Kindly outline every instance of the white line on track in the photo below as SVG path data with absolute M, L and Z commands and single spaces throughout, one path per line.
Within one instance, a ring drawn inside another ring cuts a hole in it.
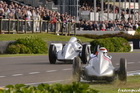
M 140 72 L 140 70 L 135 70 L 137 71 L 129 71 L 126 73 L 133 73 Z
M 126 64 L 134 64 L 136 62 L 129 62 Z
M 136 62 L 129 62 L 126 64 L 134 64 Z M 120 65 L 120 63 L 116 63 L 116 65 Z
M 48 72 L 56 72 L 58 70 L 47 70 L 49 71 L 45 71 Z
M 131 71 L 127 72 L 127 76 L 131 76 L 140 75 L 140 70 L 135 70 L 137 71 Z
M 41 72 L 39 72 L 31 72 L 28 74 L 37 74 Z
M 67 79 L 65 80 L 58 80 L 50 81 L 42 82 L 32 83 L 28 83 L 25 85 L 37 85 L 43 83 L 53 83 L 58 82 L 56 83 L 66 81 L 68 81 L 72 79 Z
M 24 74 L 22 74 L 14 74 L 11 76 L 20 76 Z
M 130 73 L 132 74 L 127 74 L 127 76 L 133 76 L 140 75 L 140 73 Z
M 63 69 L 61 70 L 67 71 L 68 70 L 72 70 L 72 68 L 66 68 L 68 69 Z
M 7 76 L 5 76 L 0 76 L 0 78 L 3 78 Z
M 116 63 L 116 65 L 119 65 L 119 63 Z
M 27 58 L 32 57 L 36 57 L 34 56 L 18 56 L 14 57 L 0 57 L 0 59 L 4 58 L 8 59 L 9 58 L 20 58 L 29 57 Z

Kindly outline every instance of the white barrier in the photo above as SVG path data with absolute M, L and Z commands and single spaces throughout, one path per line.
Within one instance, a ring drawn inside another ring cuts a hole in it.
M 97 35 L 110 34 L 114 34 L 122 32 L 133 35 L 135 34 L 135 31 L 96 31 L 90 30 L 92 31 L 86 30 L 82 30 L 78 31 L 77 29 L 76 34 L 93 34 Z
M 133 42 L 131 40 L 129 43 L 131 48 L 130 52 L 133 52 Z

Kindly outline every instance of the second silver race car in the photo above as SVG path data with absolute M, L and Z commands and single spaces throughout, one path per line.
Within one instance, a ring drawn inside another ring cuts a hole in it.
M 66 62 L 69 61 L 73 62 L 73 59 L 78 56 L 79 56 L 82 61 L 84 64 L 88 61 L 89 61 L 90 55 L 90 45 L 88 44 L 82 44 L 80 40 L 79 40 L 75 37 L 71 37 L 69 41 L 65 44 L 59 43 L 51 43 L 49 47 L 49 60 L 51 64 L 55 64 L 58 59 L 58 61 L 62 61 Z

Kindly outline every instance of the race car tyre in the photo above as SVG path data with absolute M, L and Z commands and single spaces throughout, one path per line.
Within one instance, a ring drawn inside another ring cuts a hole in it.
M 116 76 L 114 71 L 114 75 L 111 77 L 107 77 L 106 80 L 108 83 L 111 83 L 115 81 L 116 80 Z
M 79 57 L 75 57 L 73 61 L 73 80 L 77 82 L 80 82 L 81 70 L 81 61 Z
M 105 80 L 110 83 L 114 81 L 116 79 L 114 77 L 110 77 Z
M 127 60 L 123 58 L 121 58 L 120 61 L 120 67 L 118 73 L 118 77 L 120 81 L 126 81 L 127 79 Z
M 56 54 L 56 47 L 54 45 L 50 45 L 49 50 L 49 60 L 51 64 L 55 64 L 56 63 L 56 59 L 57 59 L 55 52 Z
M 90 57 L 90 47 L 86 44 L 84 44 L 82 49 L 82 53 L 81 58 L 83 63 L 85 64 L 89 61 Z

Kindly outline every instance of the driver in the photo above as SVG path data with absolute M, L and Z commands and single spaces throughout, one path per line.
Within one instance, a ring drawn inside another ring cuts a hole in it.
M 108 54 L 108 52 L 106 48 L 105 47 L 101 47 L 100 50 L 103 54 L 104 56 L 110 59 L 113 57 L 109 56 L 108 56 L 107 52 Z
M 77 51 L 78 50 L 80 50 L 82 46 L 80 42 L 79 44 L 80 41 L 75 37 L 72 37 L 69 41 L 69 43 L 71 43 L 73 48 Z
M 90 55 L 91 58 L 97 57 L 98 53 L 98 52 L 102 52 L 104 56 L 110 59 L 111 59 L 111 57 L 107 55 L 107 51 L 108 52 L 106 48 L 104 47 L 100 47 L 98 51 L 96 51 L 96 53 Z

